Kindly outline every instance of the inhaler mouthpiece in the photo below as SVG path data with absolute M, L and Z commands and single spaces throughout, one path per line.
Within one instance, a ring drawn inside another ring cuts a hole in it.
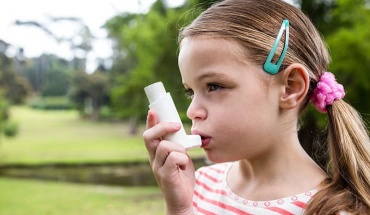
M 201 139 L 199 135 L 188 135 L 186 134 L 182 123 L 174 103 L 170 94 L 170 93 L 166 92 L 162 82 L 157 82 L 144 88 L 146 94 L 149 101 L 149 107 L 151 110 L 155 110 L 158 116 L 159 122 L 177 122 L 181 124 L 181 129 L 177 132 L 166 135 L 164 139 L 183 145 L 186 149 L 197 148 L 201 146 Z

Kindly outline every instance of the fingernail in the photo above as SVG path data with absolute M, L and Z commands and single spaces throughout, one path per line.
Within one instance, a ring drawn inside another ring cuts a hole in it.
M 181 128 L 181 124 L 176 122 L 175 122 L 172 124 L 173 128 L 177 129 Z

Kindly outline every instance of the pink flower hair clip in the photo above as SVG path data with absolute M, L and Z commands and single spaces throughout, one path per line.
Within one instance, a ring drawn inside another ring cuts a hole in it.
M 345 96 L 344 87 L 336 81 L 335 77 L 332 73 L 328 72 L 324 72 L 320 78 L 319 82 L 317 84 L 316 88 L 314 89 L 313 94 L 310 100 L 319 112 L 326 113 L 327 111 L 326 107 L 329 105 L 332 105 L 334 101 L 338 99 L 342 99 Z

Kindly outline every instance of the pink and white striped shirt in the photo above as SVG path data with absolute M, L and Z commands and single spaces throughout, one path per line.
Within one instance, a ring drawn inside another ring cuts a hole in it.
M 296 215 L 303 214 L 305 208 L 312 197 L 318 190 L 314 190 L 288 197 L 275 200 L 265 201 L 253 201 L 242 198 L 233 193 L 227 184 L 226 177 L 228 171 L 232 164 L 232 162 L 212 165 L 207 167 L 203 167 L 196 171 L 196 181 L 193 200 L 194 214 L 212 215 L 228 214 L 247 215 Z

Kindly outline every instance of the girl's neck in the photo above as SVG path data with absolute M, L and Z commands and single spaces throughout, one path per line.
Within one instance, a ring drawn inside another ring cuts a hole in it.
M 299 143 L 298 138 L 292 138 L 292 140 L 281 144 L 255 159 L 248 159 L 241 160 L 233 165 L 230 170 L 227 177 L 227 181 L 231 189 L 238 195 L 244 198 L 257 201 L 262 200 L 271 200 L 290 196 L 308 191 L 317 188 L 320 183 L 326 178 L 326 174 L 324 172 L 308 155 L 303 149 Z

